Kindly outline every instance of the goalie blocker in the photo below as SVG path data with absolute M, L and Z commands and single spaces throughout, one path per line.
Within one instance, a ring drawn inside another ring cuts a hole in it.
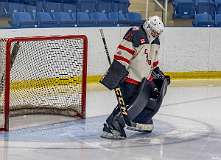
M 100 81 L 100 83 L 101 83 L 106 87 L 111 90 L 117 87 L 118 87 L 118 86 L 120 82 L 121 81 L 128 75 L 128 71 L 126 69 L 124 65 L 123 65 L 119 62 L 115 60 L 114 60 L 110 66 L 108 70 L 104 76 Z

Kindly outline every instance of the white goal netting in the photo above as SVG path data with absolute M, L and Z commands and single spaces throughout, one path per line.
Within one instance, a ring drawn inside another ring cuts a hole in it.
M 56 114 L 72 116 L 81 115 L 83 118 L 85 114 L 86 80 L 87 54 L 87 41 L 85 36 L 63 36 L 55 37 L 38 37 L 7 39 L 2 39 L 0 42 L 0 73 L 1 79 L 0 90 L 1 94 L 0 99 L 0 109 L 2 122 L 3 126 L 7 118 L 7 112 L 11 116 L 29 114 Z M 8 57 L 6 57 L 10 55 L 10 61 Z

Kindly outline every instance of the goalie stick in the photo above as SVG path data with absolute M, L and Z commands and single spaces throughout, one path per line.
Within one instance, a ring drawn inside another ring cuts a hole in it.
M 12 50 L 12 52 L 10 56 L 10 70 L 12 67 L 14 62 L 20 47 L 19 42 L 16 42 L 13 47 Z M 5 75 L 5 71 L 2 75 L 0 83 L 0 97 L 2 94 L 4 89 Z
M 10 71 L 12 67 L 15 60 L 20 47 L 19 42 L 16 42 L 13 46 L 12 51 L 10 55 Z M 5 81 L 6 75 L 6 71 L 4 71 L 4 72 L 0 78 L 1 78 L 0 85 L 0 97 L 1 97 L 4 90 Z M 7 123 L 5 123 L 4 130 L 7 131 L 9 130 L 9 124 Z M 5 122 L 7 122 L 9 117 L 10 116 L 5 116 Z M 9 114 L 7 111 L 5 114 Z M 0 111 L 1 112 L 4 110 Z
M 120 109 L 122 115 L 126 124 L 129 126 L 136 125 L 134 124 L 132 123 L 134 122 L 131 122 L 128 116 L 128 114 L 125 102 L 123 98 L 122 93 L 119 87 L 118 87 L 114 89 Z M 111 65 L 111 61 L 109 53 L 107 46 L 107 45 L 103 31 L 103 29 L 99 29 L 102 39 L 104 45 L 105 51 L 106 54 L 108 59 L 109 65 Z

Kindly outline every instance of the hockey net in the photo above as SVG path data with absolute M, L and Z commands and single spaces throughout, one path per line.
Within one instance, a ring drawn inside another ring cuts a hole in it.
M 83 35 L 70 35 L 66 36 L 31 37 L 3 39 L 0 40 L 0 120 L 0 130 L 9 130 L 9 117 L 13 116 L 31 114 L 50 114 L 70 116 L 76 116 L 85 117 L 86 93 L 87 58 L 87 38 Z

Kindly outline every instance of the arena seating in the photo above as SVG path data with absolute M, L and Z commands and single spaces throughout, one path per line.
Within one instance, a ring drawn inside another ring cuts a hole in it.
M 77 5 L 78 11 L 83 12 L 95 12 L 96 10 L 96 0 L 78 0 Z
M 121 25 L 119 23 L 119 17 L 118 19 L 119 15 L 118 17 L 118 12 L 108 12 L 108 16 L 110 20 L 111 20 L 113 24 L 117 25 Z
M 117 10 L 121 12 L 126 13 L 128 12 L 128 8 L 130 4 L 131 3 L 127 0 L 113 0 L 113 3 L 117 4 L 118 7 Z M 114 7 L 116 8 L 116 6 Z
M 184 19 L 189 18 L 193 18 L 195 14 L 194 4 L 193 0 L 174 0 L 173 3 L 173 18 L 182 18 Z
M 75 4 L 65 3 L 63 5 L 63 11 L 66 12 L 76 12 L 77 11 L 76 6 Z
M 15 3 L 9 2 L 8 5 L 7 15 L 9 15 L 9 16 L 13 14 L 15 12 L 23 12 L 25 8 L 25 5 L 21 3 Z
M 127 10 L 130 5 L 129 0 L 0 0 L 0 6 L 1 4 L 0 13 L 0 17 L 9 17 L 11 28 L 26 27 L 56 27 L 87 26 L 87 27 L 94 26 L 120 26 L 139 25 L 143 22 L 140 13 L 131 13 Z M 22 15 L 26 15 L 23 19 L 21 18 L 16 19 L 15 17 Z M 24 21 L 30 21 L 30 24 L 25 24 Z M 29 14 L 31 17 L 27 18 Z
M 36 8 L 37 10 L 36 5 L 27 4 L 26 6 L 25 4 L 25 9 L 23 9 L 27 12 L 36 12 Z
M 1 5 L 0 10 L 0 17 L 6 17 L 7 15 L 8 7 L 8 3 L 4 1 L 0 1 L 0 7 Z
M 173 0 L 173 10 L 174 10 L 173 14 L 173 18 L 176 19 L 193 19 L 193 21 L 192 23 L 194 27 L 220 27 L 220 23 L 221 5 L 221 0 Z
M 141 25 L 143 22 L 142 18 L 140 14 L 135 12 L 129 12 L 125 14 L 127 15 L 126 16 L 129 22 L 127 22 L 131 25 Z
M 125 26 L 132 25 L 137 25 L 134 23 L 135 24 L 131 24 L 131 23 L 128 17 L 126 16 L 128 15 L 122 12 L 109 12 L 108 15 L 109 19 L 114 22 L 112 23 L 116 25 L 114 26 Z
M 76 16 L 73 18 L 70 13 L 66 12 L 54 12 L 53 14 L 52 12 L 53 18 L 57 21 L 57 25 L 60 27 L 71 27 L 75 26 L 77 22 L 76 21 Z
M 51 14 L 48 12 L 37 12 L 36 14 L 36 18 L 37 26 L 40 27 L 53 27 L 57 26 L 57 24 L 56 20 L 53 19 Z
M 92 20 L 87 12 L 77 12 L 76 18 L 77 16 L 76 20 L 77 18 L 77 25 L 80 26 L 84 27 L 91 26 L 95 26 L 95 22 Z M 74 17 L 76 13 L 72 13 L 72 17 Z
M 217 14 L 221 13 L 221 0 L 214 0 L 215 8 L 216 8 L 216 12 Z
M 104 12 L 108 13 L 112 11 L 112 10 L 115 6 L 113 4 L 106 0 L 100 0 L 98 4 L 97 2 L 96 9 L 96 11 L 99 12 Z
M 219 13 L 220 14 L 216 14 L 215 17 L 215 26 L 220 27 L 221 27 L 221 14 Z
M 15 28 L 22 28 L 31 27 L 35 27 L 36 24 L 34 19 L 30 13 L 28 12 L 14 12 L 12 16 L 12 20 L 10 21 L 11 25 Z
M 212 0 L 195 0 L 195 8 L 196 14 L 203 13 L 208 13 L 214 17 L 216 11 L 214 1 Z
M 129 20 L 127 18 L 126 14 L 120 11 L 119 13 L 118 11 L 118 19 L 117 24 L 119 24 L 121 26 L 127 26 L 125 25 L 129 24 Z M 134 25 L 135 25 L 135 24 L 134 23 Z
M 205 12 L 204 13 L 196 14 L 193 21 L 193 26 L 200 27 L 211 27 L 215 26 L 214 19 L 213 21 L 212 15 L 209 14 Z
M 54 11 L 55 12 L 59 12 L 63 11 L 62 6 L 63 4 L 62 3 L 52 2 L 45 2 L 45 11 L 48 12 Z
M 111 26 L 113 23 L 114 22 L 110 20 L 104 12 L 91 12 L 93 13 L 89 13 L 91 14 L 89 15 L 93 22 L 94 21 L 96 25 L 97 26 Z

